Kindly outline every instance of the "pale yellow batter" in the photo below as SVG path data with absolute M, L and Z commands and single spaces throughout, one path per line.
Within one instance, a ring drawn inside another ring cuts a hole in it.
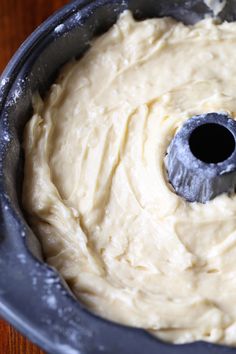
M 35 113 L 25 129 L 24 146 L 26 156 L 23 201 L 33 228 L 40 239 L 48 262 L 59 270 L 78 297 L 93 311 L 102 316 L 121 323 L 144 328 L 164 340 L 181 343 L 199 340 L 236 345 L 236 196 L 221 195 L 207 204 L 186 202 L 174 193 L 166 179 L 164 159 L 168 145 L 179 127 L 191 116 L 208 112 L 228 112 L 232 117 L 236 117 L 236 23 L 225 23 L 218 25 L 208 19 L 190 28 L 167 18 L 135 22 L 127 11 L 108 32 L 94 41 L 92 47 L 81 60 L 70 63 L 64 68 L 45 101 L 35 99 Z

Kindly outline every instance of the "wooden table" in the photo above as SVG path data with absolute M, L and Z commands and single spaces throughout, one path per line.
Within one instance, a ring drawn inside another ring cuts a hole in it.
M 1 73 L 9 60 L 19 46 L 34 29 L 56 10 L 68 2 L 65 0 L 0 0 L 0 73 Z M 0 354 L 43 354 L 43 352 L 19 334 L 10 326 L 4 321 L 0 320 Z

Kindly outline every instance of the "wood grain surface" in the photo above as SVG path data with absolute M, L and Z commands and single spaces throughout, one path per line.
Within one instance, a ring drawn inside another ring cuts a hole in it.
M 7 63 L 20 45 L 34 29 L 56 10 L 68 2 L 65 0 L 0 0 L 0 75 Z M 9 325 L 4 321 L 0 319 L 0 354 L 43 354 L 43 352 L 19 334 Z

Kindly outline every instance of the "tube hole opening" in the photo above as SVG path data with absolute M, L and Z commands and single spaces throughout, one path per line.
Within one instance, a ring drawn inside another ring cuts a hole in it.
M 198 127 L 191 133 L 189 141 L 190 150 L 195 157 L 203 162 L 208 163 L 218 163 L 222 162 L 226 160 L 231 156 L 235 149 L 235 139 L 232 133 L 225 126 L 215 123 L 206 123 Z

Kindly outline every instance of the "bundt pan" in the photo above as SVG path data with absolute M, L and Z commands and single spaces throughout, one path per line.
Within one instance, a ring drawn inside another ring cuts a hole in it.
M 23 127 L 32 114 L 31 96 L 38 90 L 43 96 L 55 78 L 61 66 L 73 57 L 79 58 L 89 47 L 91 39 L 107 30 L 115 22 L 122 11 L 129 8 L 137 19 L 170 16 L 189 25 L 201 19 L 207 14 L 212 14 L 211 10 L 200 0 L 185 1 L 181 0 L 102 0 L 96 1 L 78 0 L 70 3 L 55 14 L 36 30 L 20 48 L 7 67 L 0 80 L 0 200 L 1 206 L 0 223 L 0 314 L 26 336 L 50 354 L 94 354 L 98 353 L 117 354 L 143 354 L 144 350 L 147 354 L 186 354 L 193 353 L 205 354 L 236 353 L 236 349 L 202 342 L 183 345 L 174 345 L 162 342 L 141 329 L 136 329 L 119 325 L 93 315 L 77 301 L 57 272 L 44 263 L 39 243 L 26 221 L 22 209 L 21 200 L 24 156 L 21 148 Z M 228 2 L 220 15 L 223 20 L 233 21 L 236 17 L 236 4 L 234 0 Z

